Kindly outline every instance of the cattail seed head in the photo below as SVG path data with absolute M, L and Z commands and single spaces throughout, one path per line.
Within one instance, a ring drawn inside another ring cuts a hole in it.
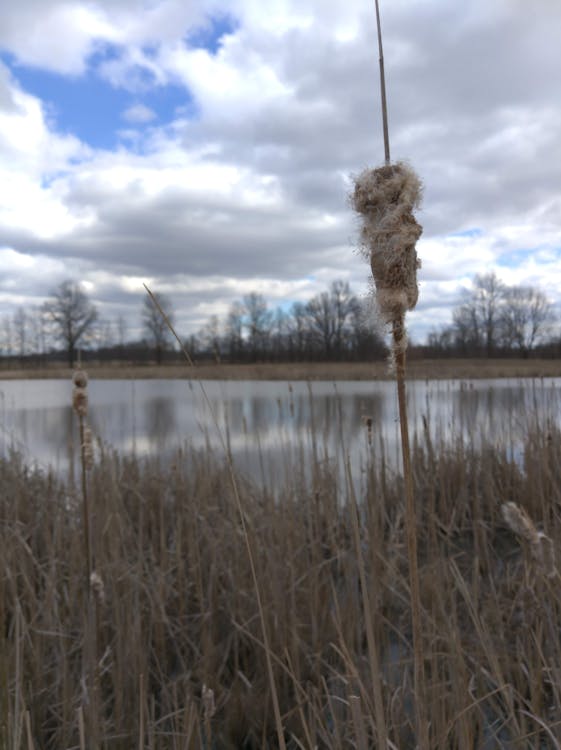
M 83 417 L 87 415 L 88 405 L 88 400 L 87 389 L 80 387 L 74 387 L 73 392 L 72 403 L 73 409 L 77 415 Z
M 75 387 L 80 388 L 86 388 L 88 383 L 88 377 L 85 371 L 81 369 L 78 369 L 74 372 L 72 380 Z
M 203 684 L 202 689 L 202 701 L 204 713 L 206 719 L 211 719 L 214 715 L 216 711 L 214 692 L 212 689 L 207 687 L 206 684 Z
M 527 541 L 532 545 L 537 545 L 539 542 L 539 534 L 533 522 L 525 510 L 513 502 L 505 502 L 501 507 L 501 512 L 504 520 L 507 525 L 514 533 Z
M 96 571 L 92 571 L 90 575 L 90 585 L 98 603 L 101 607 L 105 602 L 105 590 L 103 581 L 100 575 Z
M 83 441 L 82 446 L 83 456 L 85 464 L 85 468 L 89 470 L 93 468 L 94 460 L 93 435 L 91 429 L 87 426 L 85 426 L 83 432 Z
M 523 508 L 512 502 L 506 502 L 501 507 L 503 518 L 508 527 L 518 536 L 526 540 L 529 544 L 532 558 L 538 563 L 547 577 L 551 578 L 557 575 L 557 571 L 555 561 L 555 553 L 552 540 L 545 534 L 537 529 L 532 520 Z
M 413 215 L 413 210 L 420 205 L 422 190 L 420 179 L 412 169 L 402 162 L 374 169 L 365 169 L 355 180 L 355 188 L 351 197 L 352 207 L 363 216 L 361 240 L 364 251 L 370 262 L 377 293 L 377 303 L 383 319 L 389 324 L 402 319 L 406 311 L 414 308 L 418 299 L 417 270 L 420 266 L 414 245 L 423 231 Z
M 372 443 L 373 418 L 370 416 L 363 416 L 363 423 L 365 424 L 367 431 L 367 436 L 368 444 L 371 445 Z

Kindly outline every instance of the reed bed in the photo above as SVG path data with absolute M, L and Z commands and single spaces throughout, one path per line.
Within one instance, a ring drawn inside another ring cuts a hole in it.
M 15 453 L 0 461 L 0 635 L 0 748 L 49 748 L 252 749 L 280 747 L 262 636 L 264 621 L 286 748 L 380 748 L 380 710 L 386 747 L 412 748 L 416 745 L 412 641 L 402 479 L 376 460 L 371 463 L 360 495 L 323 455 L 310 466 L 287 465 L 285 485 L 259 486 L 236 474 L 235 484 L 245 521 L 245 537 L 233 488 L 231 465 L 215 452 L 184 450 L 170 466 L 123 457 L 104 449 L 88 475 L 95 581 L 85 585 L 82 497 L 80 488 L 26 466 Z M 496 447 L 459 439 L 453 446 L 433 445 L 428 433 L 413 445 L 412 464 L 418 524 L 418 550 L 426 681 L 423 711 L 429 722 L 431 748 L 556 748 L 561 744 L 561 593 L 554 552 L 561 544 L 561 434 L 547 422 L 527 433 L 522 463 Z M 92 719 L 87 643 L 92 592 L 96 608 L 96 712 Z M 258 610 L 246 543 L 250 543 L 263 611 Z M 544 538 L 542 555 L 535 544 Z

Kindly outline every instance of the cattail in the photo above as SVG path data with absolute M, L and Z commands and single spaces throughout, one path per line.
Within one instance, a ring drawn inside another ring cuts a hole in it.
M 83 417 L 87 416 L 88 406 L 88 396 L 86 388 L 80 387 L 74 387 L 73 392 L 72 401 L 72 405 L 75 412 L 78 416 Z
M 85 463 L 86 469 L 90 470 L 93 468 L 94 460 L 93 437 L 91 429 L 87 426 L 84 426 L 83 433 L 83 439 L 82 446 L 83 456 Z
M 99 605 L 102 606 L 105 602 L 105 590 L 103 581 L 100 575 L 94 569 L 90 576 L 90 585 L 93 592 Z
M 555 558 L 552 540 L 545 534 L 537 529 L 532 520 L 523 508 L 512 502 L 506 502 L 501 506 L 501 510 L 503 518 L 508 527 L 518 536 L 526 540 L 529 544 L 532 557 L 542 568 L 546 576 L 551 578 L 556 575 Z
M 418 299 L 417 270 L 420 265 L 414 245 L 423 231 L 415 218 L 412 211 L 420 205 L 422 190 L 421 181 L 413 170 L 402 162 L 374 169 L 365 169 L 355 180 L 355 187 L 351 200 L 353 207 L 363 218 L 361 241 L 365 254 L 369 259 L 377 292 L 376 299 L 383 320 L 394 325 L 402 325 L 405 312 L 414 308 Z
M 77 369 L 73 375 L 72 381 L 75 387 L 85 389 L 88 383 L 88 377 L 86 372 L 81 369 Z
M 370 416 L 363 416 L 363 423 L 365 424 L 367 431 L 367 436 L 368 444 L 372 446 L 372 440 L 373 418 Z
M 522 537 L 532 545 L 537 545 L 539 542 L 539 534 L 533 522 L 525 510 L 513 502 L 505 502 L 501 507 L 501 512 L 504 520 L 508 527 L 518 536 Z
M 376 169 L 365 169 L 355 180 L 355 187 L 351 198 L 352 206 L 362 217 L 361 243 L 366 256 L 369 260 L 376 289 L 376 301 L 382 320 L 391 327 L 392 341 L 390 364 L 396 375 L 399 408 L 406 507 L 406 528 L 409 568 L 414 657 L 414 689 L 417 696 L 416 709 L 416 724 L 419 748 L 425 750 L 429 748 L 429 723 L 424 713 L 425 674 L 421 619 L 421 604 L 417 554 L 417 524 L 409 441 L 405 380 L 405 366 L 407 343 L 404 314 L 415 307 L 418 297 L 417 270 L 420 265 L 416 252 L 415 245 L 422 232 L 422 228 L 412 213 L 420 204 L 422 189 L 420 180 L 414 171 L 403 163 L 390 163 L 385 105 L 383 92 L 384 128 L 386 164 Z M 381 76 L 384 93 L 381 34 L 379 29 Z M 380 704 L 376 710 L 379 724 L 382 720 L 382 709 Z
M 215 713 L 216 709 L 215 704 L 214 691 L 206 686 L 206 684 L 203 684 L 202 689 L 202 701 L 205 717 L 209 719 L 213 717 Z

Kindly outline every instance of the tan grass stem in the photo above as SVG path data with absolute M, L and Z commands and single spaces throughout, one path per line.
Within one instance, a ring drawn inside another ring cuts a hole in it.
M 374 701 L 374 708 L 378 745 L 382 749 L 388 748 L 388 738 L 386 722 L 384 712 L 382 685 L 377 641 L 375 635 L 375 629 L 372 617 L 372 607 L 370 599 L 368 583 L 362 550 L 357 503 L 348 460 L 346 466 L 351 508 L 351 516 L 355 549 L 357 560 L 362 597 L 371 679 Z M 358 704 L 355 709 L 360 710 L 360 699 L 356 698 Z
M 246 517 L 242 506 L 241 499 L 233 465 L 232 457 L 219 425 L 214 409 L 203 384 L 199 382 L 202 394 L 217 429 L 226 458 L 233 492 L 235 498 L 244 540 L 249 562 L 259 615 L 263 639 L 268 676 L 278 741 L 280 750 L 286 750 L 286 746 L 279 701 L 274 676 L 271 654 L 270 642 L 256 569 L 255 561 L 248 532 Z M 155 305 L 162 315 L 170 331 L 178 343 L 189 365 L 193 367 L 194 363 L 188 352 L 168 317 L 162 309 L 155 296 L 145 283 L 144 285 L 146 290 Z
M 392 334 L 395 342 L 395 369 L 398 400 L 406 508 L 405 519 L 409 572 L 409 579 L 411 602 L 413 649 L 414 653 L 414 683 L 416 720 L 419 744 L 420 748 L 428 750 L 429 746 L 428 724 L 425 717 L 426 686 L 425 682 L 424 653 L 422 634 L 421 599 L 418 566 L 417 538 L 418 528 L 415 503 L 408 423 L 405 377 L 406 352 L 395 339 L 402 335 L 403 326 L 394 326 Z
M 79 365 L 73 374 L 72 382 L 74 386 L 72 400 L 73 408 L 78 418 L 79 430 L 84 549 L 85 563 L 85 587 L 86 605 L 83 653 L 87 699 L 86 727 L 87 731 L 87 746 L 89 750 L 97 750 L 99 746 L 99 676 L 98 672 L 99 636 L 99 619 L 98 600 L 94 593 L 92 582 L 102 581 L 94 571 L 94 560 L 92 542 L 92 522 L 88 484 L 88 473 L 92 465 L 93 457 L 92 436 L 86 421 L 88 410 L 88 375 Z
M 384 60 L 382 38 L 379 4 L 378 0 L 375 0 L 377 27 L 377 32 L 379 55 L 380 86 L 384 144 L 385 156 L 385 161 L 386 165 L 390 165 L 391 161 L 390 156 L 388 117 L 386 92 L 385 77 Z

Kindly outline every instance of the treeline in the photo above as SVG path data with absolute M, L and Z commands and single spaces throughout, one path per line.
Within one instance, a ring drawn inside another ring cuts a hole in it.
M 473 288 L 464 298 L 461 304 L 454 309 L 451 324 L 429 334 L 426 346 L 421 348 L 429 356 L 482 357 L 520 356 L 526 358 L 532 353 L 548 356 L 561 356 L 561 340 L 556 326 L 557 318 L 552 304 L 541 290 L 531 285 L 507 286 L 493 273 L 475 276 Z
M 4 361 L 22 365 L 64 360 L 74 363 L 78 348 L 85 359 L 120 360 L 131 362 L 173 362 L 182 357 L 170 324 L 192 360 L 224 362 L 343 361 L 367 361 L 387 357 L 387 351 L 371 300 L 359 298 L 346 281 L 336 280 L 325 291 L 304 302 L 297 302 L 288 307 L 270 308 L 262 294 L 254 292 L 233 303 L 223 318 L 213 315 L 199 331 L 184 338 L 177 328 L 175 311 L 171 300 L 166 295 L 144 296 L 139 313 L 142 335 L 131 340 L 124 317 L 111 321 L 104 320 L 81 286 L 71 281 L 64 281 L 41 306 L 20 308 L 0 321 L 0 355 Z M 542 291 L 532 286 L 506 286 L 493 274 L 475 276 L 473 288 L 454 310 L 451 325 L 430 332 L 426 345 L 411 346 L 410 356 L 443 357 L 561 356 L 561 339 L 557 330 L 554 308 Z
M 13 315 L 5 316 L 0 325 L 0 357 L 23 364 L 66 359 L 69 364 L 75 361 L 78 348 L 86 359 L 169 362 L 180 358 L 176 338 L 170 329 L 171 324 L 192 359 L 235 362 L 286 361 L 338 361 L 381 359 L 386 356 L 386 347 L 377 325 L 372 302 L 355 296 L 348 283 L 340 280 L 332 283 L 328 289 L 306 302 L 296 302 L 288 308 L 269 308 L 264 296 L 254 292 L 233 303 L 223 320 L 214 314 L 197 333 L 184 338 L 176 326 L 176 315 L 171 299 L 163 294 L 143 297 L 140 313 L 142 337 L 132 340 L 127 336 L 127 327 L 123 317 L 111 322 L 101 318 L 97 308 L 79 285 L 71 281 L 63 282 L 45 303 L 32 309 L 20 308 Z
M 251 292 L 241 300 L 233 303 L 224 319 L 213 316 L 198 334 L 187 339 L 188 349 L 195 358 L 212 358 L 218 361 L 226 360 L 236 362 L 277 361 L 346 361 L 382 358 L 386 357 L 386 347 L 378 326 L 371 301 L 358 298 L 352 291 L 347 281 L 334 281 L 327 290 L 315 296 L 306 303 L 296 302 L 287 309 L 280 307 L 270 310 L 263 295 Z

